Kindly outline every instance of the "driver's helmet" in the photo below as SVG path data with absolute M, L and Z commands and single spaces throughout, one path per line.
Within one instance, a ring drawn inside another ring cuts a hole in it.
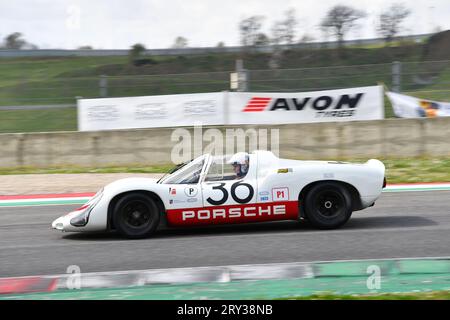
M 248 153 L 244 152 L 239 152 L 235 154 L 226 162 L 234 167 L 238 166 L 239 170 L 238 169 L 237 175 L 238 177 L 242 177 L 246 175 L 248 171 L 249 165 L 249 157 Z

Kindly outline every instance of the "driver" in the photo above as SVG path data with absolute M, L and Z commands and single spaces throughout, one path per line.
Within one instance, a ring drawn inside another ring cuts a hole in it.
M 235 154 L 234 154 L 227 163 L 232 165 L 233 167 L 233 171 L 234 171 L 236 175 L 235 179 L 240 179 L 246 175 L 248 171 L 249 165 L 249 157 L 248 153 L 244 152 L 239 152 Z

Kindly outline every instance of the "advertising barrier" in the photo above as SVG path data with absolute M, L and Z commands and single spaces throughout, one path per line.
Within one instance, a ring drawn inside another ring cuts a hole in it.
M 201 123 L 205 125 L 220 125 L 224 124 L 224 92 L 214 93 L 186 94 L 113 98 L 83 99 L 78 100 L 78 131 L 86 131 L 160 127 L 191 126 L 195 123 Z
M 383 97 L 383 88 L 379 86 L 366 87 L 321 91 L 294 93 L 257 93 L 237 92 L 229 95 L 229 124 L 280 124 L 303 123 L 382 119 L 384 118 Z
M 206 125 L 272 124 L 282 124 L 383 119 L 384 115 L 383 86 L 370 86 L 366 87 L 322 91 L 295 93 L 269 93 L 227 92 L 150 96 L 114 98 L 86 99 L 78 99 L 78 131 L 89 131 L 140 128 L 190 126 L 197 124 Z
M 396 93 L 392 92 L 386 92 L 386 94 L 390 100 L 393 107 L 394 112 L 397 117 L 408 118 L 431 117 L 435 117 L 450 116 L 450 103 L 440 102 L 423 99 L 418 98 L 406 95 Z

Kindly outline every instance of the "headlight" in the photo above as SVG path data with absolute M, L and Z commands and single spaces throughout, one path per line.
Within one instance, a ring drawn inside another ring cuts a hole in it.
M 76 227 L 80 227 L 84 226 L 88 223 L 90 210 L 84 210 L 86 211 L 82 211 L 81 214 L 78 215 L 70 220 L 70 224 Z
M 88 223 L 89 219 L 89 216 L 92 210 L 95 206 L 100 201 L 103 194 L 103 189 L 101 189 L 97 194 L 92 197 L 86 204 L 79 208 L 74 211 L 80 211 L 80 213 L 78 214 L 70 220 L 70 224 L 76 227 L 80 227 L 84 226 Z

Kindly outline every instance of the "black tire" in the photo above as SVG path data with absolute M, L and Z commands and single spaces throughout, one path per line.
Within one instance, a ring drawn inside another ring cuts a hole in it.
M 150 236 L 158 227 L 160 219 L 160 215 L 158 207 L 154 201 L 150 197 L 140 193 L 129 193 L 119 199 L 114 208 L 113 215 L 113 223 L 118 232 L 128 238 L 136 239 Z
M 332 229 L 337 228 L 346 223 L 351 216 L 352 212 L 352 200 L 351 195 L 347 188 L 341 184 L 333 182 L 326 182 L 315 185 L 306 195 L 304 205 L 306 218 L 311 225 L 320 229 Z

